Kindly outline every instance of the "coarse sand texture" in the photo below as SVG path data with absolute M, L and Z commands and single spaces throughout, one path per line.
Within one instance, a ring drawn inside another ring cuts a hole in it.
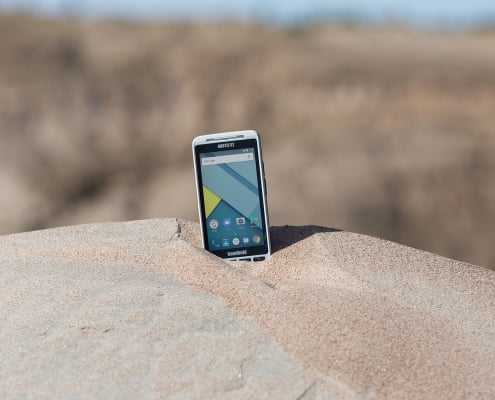
M 380 239 L 347 232 L 312 226 L 271 228 L 274 255 L 264 262 L 235 262 L 222 260 L 201 249 L 198 224 L 175 219 L 159 219 L 142 221 L 80 225 L 0 237 L 0 399 L 81 398 L 123 398 L 342 399 L 438 399 L 495 398 L 495 271 L 455 261 Z

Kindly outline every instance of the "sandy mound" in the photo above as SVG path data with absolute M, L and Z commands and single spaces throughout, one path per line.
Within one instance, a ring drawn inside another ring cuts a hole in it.
M 197 224 L 171 219 L 76 226 L 0 237 L 0 398 L 86 398 L 90 397 L 217 398 L 491 398 L 495 397 L 495 272 L 374 238 L 318 227 L 278 227 L 272 228 L 274 255 L 268 262 L 224 262 L 200 249 Z

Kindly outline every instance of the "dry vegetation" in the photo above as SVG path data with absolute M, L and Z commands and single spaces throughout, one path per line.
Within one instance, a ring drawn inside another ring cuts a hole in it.
M 73 223 L 169 216 L 197 219 L 190 147 L 191 138 L 199 133 L 249 128 L 262 132 L 272 224 L 317 224 L 372 234 L 462 260 L 495 268 L 495 159 L 495 33 L 490 31 L 465 33 L 408 31 L 404 29 L 326 26 L 286 29 L 229 23 L 193 23 L 134 24 L 111 21 L 87 22 L 6 15 L 0 17 L 0 232 L 9 233 Z

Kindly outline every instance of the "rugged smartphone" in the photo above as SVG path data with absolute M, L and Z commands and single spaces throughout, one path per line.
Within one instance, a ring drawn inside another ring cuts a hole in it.
M 247 130 L 204 135 L 194 138 L 192 145 L 198 202 L 199 217 L 204 248 L 222 258 L 259 261 L 269 258 L 271 251 L 264 171 L 259 135 L 256 131 Z

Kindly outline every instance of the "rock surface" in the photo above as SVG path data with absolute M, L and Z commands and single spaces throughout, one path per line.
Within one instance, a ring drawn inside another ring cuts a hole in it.
M 264 262 L 225 262 L 201 249 L 197 224 L 174 219 L 153 220 L 73 226 L 0 237 L 0 398 L 267 398 L 320 399 L 337 398 L 494 398 L 495 390 L 495 272 L 375 238 L 315 226 L 272 228 L 273 258 Z

